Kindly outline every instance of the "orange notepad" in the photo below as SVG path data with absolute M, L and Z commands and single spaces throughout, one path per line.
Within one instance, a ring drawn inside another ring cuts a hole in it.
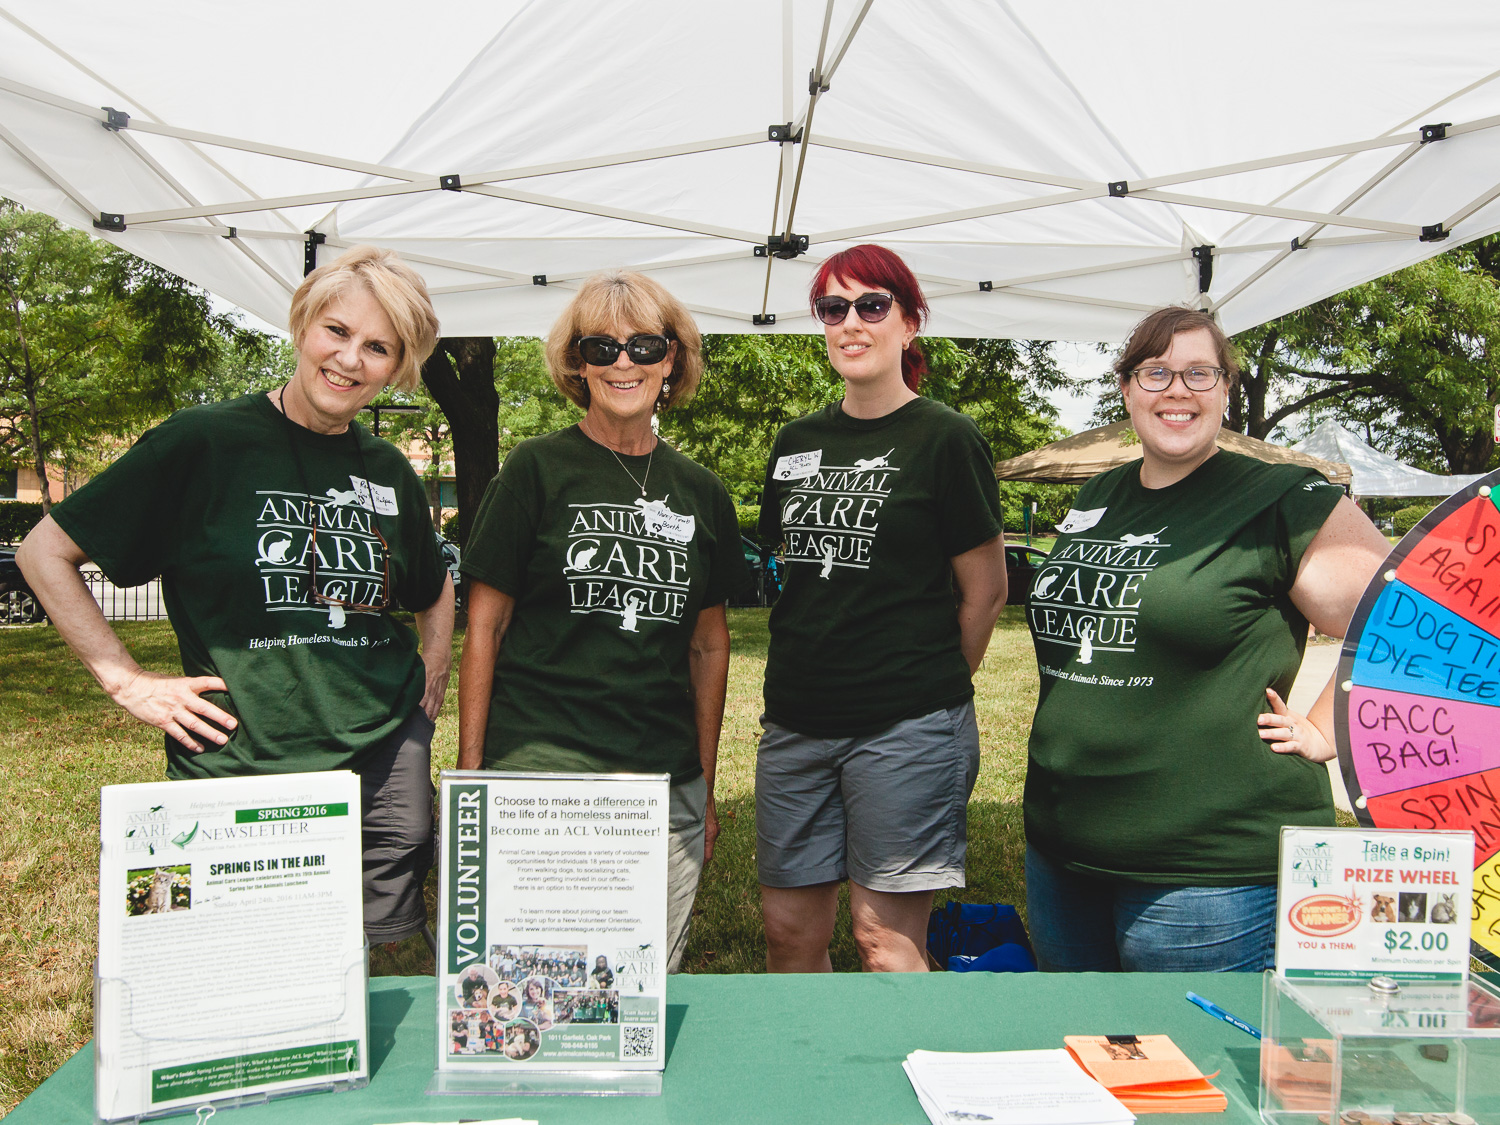
M 1131 1111 L 1136 1113 L 1191 1112 L 1199 1113 L 1224 1111 L 1227 1104 L 1225 1095 L 1211 1084 L 1200 1071 L 1166 1035 L 1147 1035 L 1143 1036 L 1065 1036 L 1065 1044 L 1077 1062 Z

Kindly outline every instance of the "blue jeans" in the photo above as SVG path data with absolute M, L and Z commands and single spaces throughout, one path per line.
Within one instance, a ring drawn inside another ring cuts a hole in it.
M 1029 844 L 1026 851 L 1027 908 L 1029 929 L 1040 970 L 1056 972 L 1146 972 L 1259 971 L 1271 968 L 1274 961 L 1276 886 L 1180 886 L 1139 883 L 1076 874 Z

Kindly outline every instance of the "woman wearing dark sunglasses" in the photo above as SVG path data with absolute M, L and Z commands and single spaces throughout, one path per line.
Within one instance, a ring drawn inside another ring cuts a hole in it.
M 1028 919 L 1039 966 L 1050 971 L 1262 971 L 1273 961 L 1279 833 L 1283 825 L 1334 825 L 1326 761 L 1334 755 L 1332 681 L 1306 717 L 1290 711 L 1283 702 L 1300 666 L 1309 626 L 1339 637 L 1390 546 L 1340 488 L 1309 468 L 1260 461 L 1218 448 L 1216 441 L 1237 371 L 1231 343 L 1208 313 L 1171 306 L 1150 314 L 1135 328 L 1114 368 L 1142 452 L 1142 458 L 1086 482 L 1031 590 L 1028 611 L 1041 677 L 1024 798 Z
M 421 277 L 391 252 L 360 246 L 308 275 L 293 296 L 289 320 L 298 363 L 287 384 L 271 392 L 180 411 L 145 435 L 107 470 L 54 508 L 22 545 L 22 563 L 60 632 L 113 699 L 137 718 L 166 731 L 167 775 L 175 779 L 348 769 L 362 777 L 365 931 L 371 942 L 394 942 L 419 933 L 427 919 L 421 887 L 432 861 L 430 742 L 450 674 L 454 594 L 436 544 L 423 487 L 400 450 L 364 431 L 353 419 L 381 390 L 414 387 L 439 327 Z M 143 671 L 112 632 L 77 570 L 91 558 L 117 586 L 137 585 L 159 574 L 186 675 L 173 678 Z M 395 599 L 416 611 L 416 633 L 388 613 Z
M 771 971 L 827 972 L 841 879 L 849 879 L 854 938 L 867 971 L 925 971 L 925 932 L 935 889 L 964 885 L 967 799 L 977 777 L 979 750 L 972 682 L 1006 595 L 999 501 L 990 450 L 972 421 L 916 392 L 926 366 L 915 338 L 928 309 L 915 277 L 897 255 L 867 244 L 838 253 L 821 265 L 811 289 L 813 311 L 823 326 L 830 362 L 845 384 L 843 399 L 780 430 L 768 466 L 761 516 L 762 536 L 785 547 L 787 584 L 773 612 L 757 773 L 757 858 Z
M 718 834 L 713 785 L 730 653 L 724 603 L 747 579 L 734 505 L 718 479 L 656 437 L 654 414 L 693 396 L 701 376 L 700 333 L 686 309 L 655 281 L 636 273 L 610 273 L 586 280 L 547 337 L 547 359 L 553 382 L 586 413 L 577 425 L 517 445 L 489 487 L 464 552 L 462 570 L 470 579 L 469 624 L 461 663 L 459 769 L 670 773 L 668 971 L 678 969 L 701 871 Z

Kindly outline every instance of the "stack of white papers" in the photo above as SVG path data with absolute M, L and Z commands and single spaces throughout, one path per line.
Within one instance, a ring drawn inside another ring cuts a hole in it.
M 974 1053 L 912 1052 L 902 1065 L 932 1125 L 967 1125 L 974 1122 L 992 1122 L 996 1125 L 1127 1125 L 1136 1118 L 1096 1080 L 1083 1071 L 1064 1049 Z

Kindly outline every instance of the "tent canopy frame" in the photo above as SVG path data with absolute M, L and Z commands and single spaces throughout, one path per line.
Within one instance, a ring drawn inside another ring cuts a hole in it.
M 1499 182 L 1431 224 L 1350 213 L 1369 193 L 1430 146 L 1500 126 L 1500 115 L 1411 127 L 1414 120 L 1381 135 L 1241 161 L 1102 182 L 1050 171 L 989 164 L 909 148 L 814 134 L 815 113 L 869 15 L 874 0 L 863 0 L 829 48 L 836 0 L 824 1 L 816 59 L 804 97 L 795 89 L 792 69 L 793 0 L 782 0 L 783 110 L 788 124 L 770 126 L 766 133 L 743 133 L 530 165 L 474 170 L 423 171 L 172 125 L 152 115 L 91 106 L 1 75 L 0 91 L 98 122 L 180 199 L 183 205 L 136 212 L 112 212 L 74 184 L 14 132 L 0 124 L 0 139 L 104 230 L 118 234 L 133 229 L 227 239 L 284 292 L 292 284 L 248 243 L 321 235 L 329 247 L 349 245 L 337 233 L 337 204 L 450 191 L 743 245 L 653 262 L 652 269 L 713 264 L 755 255 L 767 259 L 759 312 L 689 303 L 689 308 L 757 326 L 811 319 L 807 308 L 770 308 L 775 263 L 822 244 L 879 238 L 902 232 L 1098 200 L 1165 204 L 1172 209 L 1199 209 L 1307 223 L 1306 230 L 1286 244 L 1274 244 L 1275 255 L 1216 299 L 1208 294 L 1214 256 L 1273 250 L 1266 244 L 1221 248 L 1200 242 L 1182 217 L 1183 245 L 1178 251 L 1006 277 L 920 277 L 934 285 L 929 300 L 977 292 L 1004 292 L 1031 299 L 1136 312 L 1155 305 L 1036 287 L 1049 282 L 1107 275 L 1116 271 L 1181 263 L 1189 278 L 1197 263 L 1199 306 L 1217 314 L 1294 253 L 1314 247 L 1343 247 L 1406 240 L 1437 241 L 1500 196 Z M 772 236 L 748 229 L 527 190 L 515 182 L 757 145 L 778 144 L 781 157 L 771 196 Z M 969 173 L 1031 188 L 1059 189 L 968 207 L 895 217 L 798 235 L 794 231 L 804 177 L 814 148 Z M 215 147 L 381 181 L 322 190 L 261 197 L 211 158 Z M 592 270 L 558 270 L 538 261 L 530 273 L 430 254 L 411 254 L 411 260 L 473 278 L 433 287 L 436 295 L 458 295 L 539 284 L 570 287 Z M 131 134 L 159 136 L 183 142 L 244 192 L 244 198 L 201 202 Z M 1279 201 L 1360 153 L 1399 149 L 1387 163 L 1329 210 L 1284 205 Z M 1269 203 L 1166 188 L 1331 159 Z M 46 49 L 140 108 L 140 104 L 13 14 L 0 9 L 0 15 Z M 283 211 L 325 205 L 336 208 L 303 231 Z M 1500 76 L 1499 69 L 1444 97 L 1422 112 L 1425 116 Z M 230 225 L 225 219 L 268 214 L 284 231 Z

